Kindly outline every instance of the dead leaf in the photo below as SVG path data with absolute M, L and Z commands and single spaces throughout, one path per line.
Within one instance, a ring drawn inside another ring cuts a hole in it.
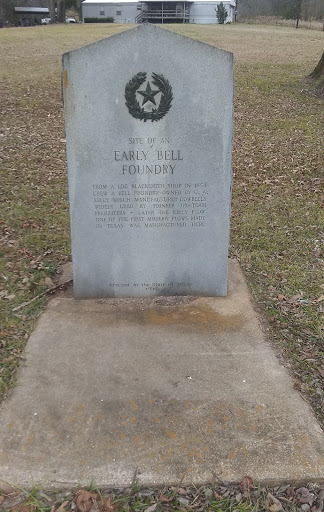
M 190 501 L 190 499 L 182 497 L 179 497 L 178 500 L 179 504 L 183 507 L 185 508 L 189 505 Z
M 15 298 L 15 294 L 7 294 L 7 292 L 6 291 L 2 291 L 1 293 L 0 291 L 0 297 L 8 300 L 13 300 Z
M 288 299 L 282 294 L 278 294 L 276 298 L 277 298 L 277 300 L 281 301 L 285 301 Z
M 10 356 L 10 357 L 5 358 L 1 360 L 0 359 L 0 364 L 4 364 L 10 362 L 14 360 L 14 356 Z
M 97 512 L 99 511 L 99 507 L 97 501 L 95 500 L 94 499 L 91 507 L 90 512 Z
M 268 507 L 271 512 L 277 512 L 282 509 L 282 503 L 275 497 L 270 493 L 268 493 L 267 496 L 266 503 Z
M 296 494 L 298 497 L 299 503 L 304 504 L 308 503 L 306 504 L 312 505 L 315 500 L 315 496 L 305 487 L 301 487 L 296 490 Z
M 145 512 L 154 512 L 157 507 L 157 503 L 155 503 L 149 507 L 145 509 Z
M 33 509 L 33 505 L 26 505 L 22 504 L 12 509 L 12 512 L 34 512 Z
M 272 504 L 269 508 L 271 512 L 278 512 L 282 507 L 281 503 L 279 504 Z
M 12 509 L 16 510 L 17 504 L 18 506 L 22 506 L 23 505 L 19 505 L 25 500 L 26 497 L 26 494 L 24 493 L 25 494 L 20 494 L 17 496 L 12 496 L 14 497 L 4 499 L 4 500 L 2 504 L 3 509 Z
M 101 511 L 102 512 L 114 512 L 114 508 L 111 502 L 110 498 L 102 498 L 101 502 L 99 503 L 99 507 Z
M 291 504 L 291 500 L 288 499 L 282 496 L 278 496 L 280 497 L 278 498 L 281 502 L 289 504 Z
M 187 490 L 183 488 L 179 488 L 177 491 L 177 493 L 181 496 L 186 496 L 187 494 Z
M 318 369 L 317 367 L 317 371 L 324 379 L 324 368 L 323 370 L 320 366 Z
M 316 301 L 316 302 L 320 302 L 324 300 L 324 295 L 321 295 Z
M 90 512 L 94 502 L 97 498 L 97 494 L 88 492 L 89 491 L 84 490 L 80 490 L 77 494 L 75 501 L 77 508 L 80 512 Z
M 301 299 L 302 298 L 302 294 L 301 293 L 297 293 L 297 294 L 290 297 L 289 300 L 295 302 L 293 301 L 297 301 Z
M 55 512 L 61 512 L 65 509 L 63 508 L 70 502 L 67 500 L 65 501 L 57 508 Z
M 246 493 L 249 493 L 250 489 L 254 488 L 253 487 L 253 482 L 252 478 L 248 476 L 244 476 L 242 479 L 241 483 L 239 485 L 240 490 L 243 495 L 246 495 Z
M 323 489 L 319 492 L 317 506 L 313 512 L 322 512 L 324 509 L 324 489 Z
M 173 500 L 173 498 L 172 497 L 168 497 L 161 494 L 160 494 L 158 498 L 158 500 L 162 503 L 167 503 Z
M 54 282 L 53 281 L 50 277 L 46 277 L 45 279 L 45 283 L 47 287 L 48 288 L 52 288 L 54 286 Z
M 0 504 L 3 502 L 4 498 L 4 496 L 0 495 Z

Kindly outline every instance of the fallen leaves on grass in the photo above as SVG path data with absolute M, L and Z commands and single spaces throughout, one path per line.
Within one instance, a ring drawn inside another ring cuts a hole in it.
M 131 488 L 110 489 L 108 494 L 103 490 L 89 491 L 81 488 L 75 495 L 73 492 L 53 493 L 37 491 L 4 498 L 2 502 L 0 496 L 0 509 L 12 512 L 144 512 L 173 512 L 177 511 L 186 512 L 211 512 L 219 510 L 226 512 L 323 512 L 324 500 L 324 487 L 316 484 L 309 484 L 302 487 L 295 487 L 289 484 L 275 487 L 261 486 L 245 475 L 239 485 L 228 484 L 222 481 L 219 485 L 213 484 L 200 486 L 184 485 L 180 487 L 146 488 L 138 487 L 136 492 Z M 181 494 L 177 493 L 181 488 Z

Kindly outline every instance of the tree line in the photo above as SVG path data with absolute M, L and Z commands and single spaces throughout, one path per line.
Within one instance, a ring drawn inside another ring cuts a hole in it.
M 322 21 L 324 21 L 324 0 L 237 0 L 237 11 L 238 19 L 250 19 L 259 16 L 277 16 L 286 19 L 291 19 L 298 20 L 302 19 L 307 21 L 311 19 Z

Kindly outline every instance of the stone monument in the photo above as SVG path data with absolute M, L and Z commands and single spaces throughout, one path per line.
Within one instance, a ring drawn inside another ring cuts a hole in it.
M 63 58 L 63 90 L 66 133 L 74 290 L 76 298 L 133 297 L 162 295 L 226 296 L 231 180 L 232 113 L 233 89 L 232 54 L 154 26 L 146 24 L 65 54 Z

